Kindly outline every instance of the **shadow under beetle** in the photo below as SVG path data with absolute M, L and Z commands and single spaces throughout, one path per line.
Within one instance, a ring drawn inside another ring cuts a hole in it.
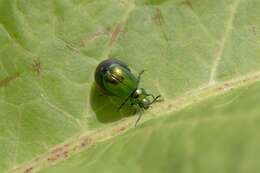
M 140 72 L 136 78 L 133 74 L 127 65 L 121 61 L 116 59 L 106 59 L 99 64 L 96 69 L 95 74 L 95 80 L 98 86 L 105 94 L 122 98 L 124 101 L 119 108 L 120 110 L 124 106 L 127 101 L 130 101 L 131 105 L 138 105 L 141 111 L 135 125 L 136 126 L 141 118 L 144 110 L 146 110 L 155 102 L 162 96 L 160 95 L 156 96 L 156 97 L 152 94 L 147 93 L 144 88 L 139 88 L 139 85 L 141 76 L 144 72 L 144 70 Z

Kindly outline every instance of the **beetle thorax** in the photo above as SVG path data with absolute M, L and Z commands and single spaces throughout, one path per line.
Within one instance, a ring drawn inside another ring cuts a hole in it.
M 151 103 L 149 99 L 147 97 L 148 94 L 147 93 L 143 88 L 137 88 L 132 95 L 132 96 L 135 100 L 136 103 L 140 105 L 139 106 L 145 109 L 148 109 Z

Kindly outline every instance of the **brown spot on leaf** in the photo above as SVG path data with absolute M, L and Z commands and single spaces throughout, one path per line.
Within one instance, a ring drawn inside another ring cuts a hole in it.
M 95 33 L 92 34 L 88 37 L 84 37 L 86 38 L 81 39 L 81 46 L 86 46 L 84 45 L 88 42 L 96 41 L 95 40 L 102 36 L 105 36 L 110 37 L 111 35 L 111 28 L 107 27 L 107 28 L 98 29 Z
M 154 14 L 152 19 L 155 21 L 156 25 L 158 25 L 163 35 L 164 38 L 168 43 L 169 39 L 167 35 L 167 33 L 162 26 L 165 24 L 165 21 L 162 13 L 160 9 L 158 8 L 155 9 L 155 14 Z
M 69 157 L 69 151 L 64 151 L 62 154 L 62 156 L 66 158 Z
M 47 161 L 52 162 L 54 162 L 61 159 L 62 158 L 67 158 L 69 155 L 69 151 L 68 146 L 69 148 L 70 144 L 66 144 L 62 147 L 59 147 L 53 150 L 52 150 L 50 155 L 47 159 Z
M 34 59 L 32 64 L 31 65 L 32 70 L 38 75 L 42 74 L 41 73 L 42 67 L 41 68 L 41 63 L 39 59 Z
M 47 161 L 51 161 L 51 158 L 49 157 L 48 156 Z
M 153 17 L 154 20 L 156 24 L 162 26 L 164 22 L 164 18 L 163 17 L 160 9 L 158 8 L 156 8 L 155 13 Z
M 91 145 L 91 139 L 89 138 L 85 138 L 80 144 L 81 149 L 82 148 L 88 146 L 90 143 Z
M 120 33 L 123 32 L 123 25 L 122 24 L 118 24 L 113 32 L 112 31 L 111 38 L 109 43 L 109 47 L 111 47 L 117 39 L 118 38 Z
M 34 159 L 34 162 L 36 162 L 40 160 L 40 157 L 38 157 Z
M 252 31 L 254 36 L 257 36 L 257 31 L 256 26 L 252 26 Z
M 220 91 L 224 89 L 221 87 L 216 88 Z
M 191 8 L 192 10 L 193 8 L 193 4 L 192 6 L 191 0 L 185 0 L 179 4 L 185 5 Z
M 118 127 L 117 132 L 121 132 L 125 130 L 126 128 L 127 127 L 123 126 L 119 128 Z
M 1 80 L 0 81 L 0 88 L 3 87 L 7 86 L 10 82 L 16 79 L 20 76 L 20 73 L 16 72 L 18 73 L 13 74 L 15 75 L 9 76 Z
M 31 173 L 33 169 L 34 168 L 30 167 L 26 169 L 25 172 L 26 173 Z
M 66 144 L 65 143 L 64 148 L 68 148 L 70 145 L 71 144 Z
M 226 83 L 225 82 L 224 87 L 229 87 L 229 85 L 230 84 Z
M 74 152 L 77 151 L 77 147 L 73 147 L 72 151 Z
M 58 148 L 57 148 L 51 151 L 51 153 L 53 153 L 54 154 L 62 151 L 62 148 L 60 147 Z

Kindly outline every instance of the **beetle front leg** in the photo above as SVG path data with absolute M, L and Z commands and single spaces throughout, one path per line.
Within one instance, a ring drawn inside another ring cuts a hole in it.
M 139 115 L 135 123 L 135 128 L 137 125 L 144 113 L 144 109 L 139 106 L 140 108 L 140 110 Z

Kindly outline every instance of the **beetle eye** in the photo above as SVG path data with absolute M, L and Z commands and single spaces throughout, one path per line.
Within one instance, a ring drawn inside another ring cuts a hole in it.
M 133 94 L 133 98 L 138 98 L 140 96 L 138 92 L 136 92 Z
M 133 93 L 133 98 L 139 98 L 142 94 L 142 90 L 138 89 Z

